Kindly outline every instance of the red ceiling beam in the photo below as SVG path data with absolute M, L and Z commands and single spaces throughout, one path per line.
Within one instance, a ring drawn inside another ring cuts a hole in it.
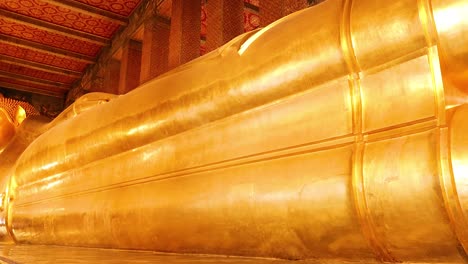
M 10 64 L 26 67 L 43 71 L 73 77 L 81 77 L 82 73 L 80 72 L 73 71 L 60 68 L 30 61 L 12 57 L 4 55 L 0 55 L 0 62 L 4 62 Z
M 0 81 L 15 84 L 19 84 L 19 85 L 35 87 L 35 88 L 44 90 L 48 90 L 60 93 L 69 91 L 68 90 L 68 88 L 64 87 L 56 86 L 48 84 L 41 83 L 34 81 L 27 80 L 21 79 L 23 80 L 17 80 L 5 75 L 0 74 Z
M 12 45 L 20 47 L 38 51 L 49 54 L 67 58 L 88 63 L 94 63 L 94 58 L 89 56 L 53 47 L 35 42 L 30 41 L 6 35 L 0 34 L 0 42 L 6 43 Z
M 63 90 L 69 90 L 70 86 L 69 84 L 68 84 L 41 79 L 25 75 L 22 75 L 0 70 L 0 77 L 4 77 L 23 81 L 27 81 L 41 85 L 45 85 L 49 86 L 56 87 Z
M 128 24 L 128 18 L 124 16 L 105 10 L 88 5 L 77 1 L 69 0 L 42 0 L 42 1 L 53 5 L 62 7 L 95 17 L 98 17 L 105 20 L 124 26 Z
M 41 29 L 47 31 L 73 38 L 104 46 L 109 43 L 109 39 L 84 32 L 66 27 L 58 25 L 41 20 L 20 14 L 9 11 L 8 10 L 0 9 L 0 17 L 14 22 L 20 24 Z
M 53 91 L 40 89 L 17 84 L 14 84 L 6 82 L 0 81 L 0 87 L 16 90 L 21 91 L 27 92 L 44 95 L 62 98 L 64 98 L 65 94 L 65 90 L 64 92 L 55 92 Z

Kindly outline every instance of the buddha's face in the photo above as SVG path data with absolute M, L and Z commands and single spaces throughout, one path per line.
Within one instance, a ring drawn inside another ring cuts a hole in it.
M 3 150 L 13 137 L 15 133 L 15 127 L 13 123 L 10 120 L 6 112 L 3 108 L 0 108 L 0 152 Z

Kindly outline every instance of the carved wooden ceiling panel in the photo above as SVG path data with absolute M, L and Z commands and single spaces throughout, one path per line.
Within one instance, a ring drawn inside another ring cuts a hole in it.
M 116 32 L 122 27 L 127 25 L 129 16 L 143 0 L 0 0 L 0 87 L 49 95 L 64 96 L 65 92 L 77 81 L 81 78 L 87 67 L 95 62 L 102 49 L 108 46 Z
M 76 78 L 69 76 L 44 71 L 27 67 L 25 67 L 8 63 L 0 62 L 0 71 L 12 73 L 18 75 L 23 75 L 42 80 L 45 80 L 65 84 L 71 84 Z
M 76 39 L 68 36 L 63 35 L 58 32 L 53 32 L 46 30 L 41 29 L 33 26 L 24 25 L 15 22 L 0 18 L 0 33 L 24 39 L 62 49 L 90 56 L 96 56 L 102 46 L 85 40 Z
M 112 36 L 119 27 L 120 26 L 109 21 L 78 12 L 65 7 L 57 6 L 48 3 L 40 0 L 8 0 L 4 2 L 0 2 L 0 8 L 30 17 L 32 17 L 59 25 L 78 30 L 89 33 L 108 38 Z
M 0 85 L 3 84 L 9 84 L 16 85 L 19 87 L 24 87 L 24 89 L 30 88 L 35 89 L 41 90 L 48 91 L 52 93 L 62 94 L 63 95 L 66 91 L 66 89 L 62 88 L 58 88 L 54 86 L 51 85 L 49 86 L 28 81 L 26 80 L 22 80 L 6 77 L 2 77 L 0 73 Z
M 89 63 L 84 62 L 75 60 L 44 52 L 31 50 L 31 49 L 21 47 L 10 44 L 0 42 L 0 55 L 5 55 L 11 57 L 47 65 L 70 70 L 80 72 L 84 71 L 84 70 Z
M 75 0 L 85 4 L 89 5 L 109 11 L 118 14 L 125 16 L 129 16 L 131 13 L 136 7 L 140 2 L 139 0 Z

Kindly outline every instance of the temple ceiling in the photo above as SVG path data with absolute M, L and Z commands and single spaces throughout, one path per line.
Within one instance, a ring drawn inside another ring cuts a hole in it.
M 111 43 L 111 39 L 121 27 L 126 27 L 130 15 L 143 0 L 115 0 L 111 1 L 103 0 L 0 0 L 0 87 L 63 98 L 74 83 L 81 79 L 87 67 L 91 64 L 95 63 L 100 52 Z

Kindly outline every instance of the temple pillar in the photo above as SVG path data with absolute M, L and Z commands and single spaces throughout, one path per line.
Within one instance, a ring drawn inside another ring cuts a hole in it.
M 266 26 L 282 17 L 283 11 L 283 1 L 285 0 L 260 0 L 259 5 L 260 26 L 262 27 Z
M 123 47 L 120 71 L 120 76 L 118 94 L 124 94 L 133 89 L 137 87 L 140 83 L 140 74 L 141 64 L 142 50 L 142 46 L 141 42 L 133 40 L 129 40 L 127 44 Z
M 212 0 L 206 2 L 207 16 L 207 27 L 206 46 L 207 52 L 211 51 L 221 46 L 237 36 L 243 33 L 244 29 L 244 14 L 243 16 L 244 8 L 244 0 Z
M 275 21 L 285 16 L 302 9 L 308 7 L 308 3 L 307 0 L 260 0 L 259 5 L 260 18 L 260 22 L 262 27 L 266 26 Z
M 172 5 L 172 12 L 169 45 L 169 70 L 176 67 L 200 56 L 200 41 L 201 19 L 201 0 L 173 0 Z
M 120 60 L 115 59 L 111 58 L 107 63 L 107 66 L 105 71 L 103 75 L 103 81 L 102 92 L 110 93 L 114 94 L 118 94 L 119 92 L 120 69 L 121 65 Z
M 284 1 L 283 12 L 283 16 L 289 15 L 290 14 L 308 7 L 309 5 L 307 0 L 286 0 Z
M 168 70 L 169 37 L 170 35 L 170 21 L 164 18 L 156 16 L 149 19 L 144 25 L 144 29 L 142 47 L 141 69 L 140 78 L 140 83 L 143 83 L 160 75 Z

